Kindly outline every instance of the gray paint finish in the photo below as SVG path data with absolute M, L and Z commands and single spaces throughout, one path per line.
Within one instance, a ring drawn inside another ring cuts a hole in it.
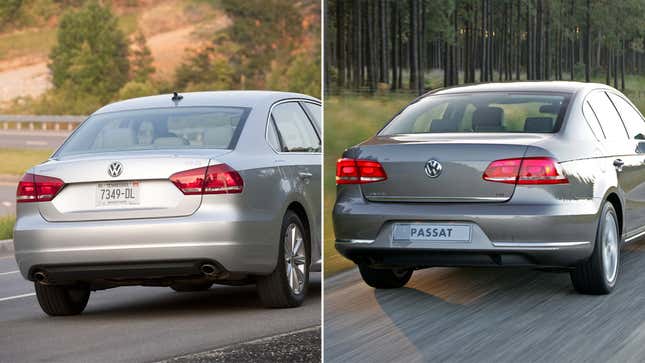
M 566 93 L 571 96 L 560 132 L 550 134 L 518 133 L 427 133 L 375 136 L 345 151 L 344 157 L 380 161 L 388 176 L 387 181 L 360 185 L 339 185 L 333 215 L 337 250 L 350 258 L 372 256 L 377 253 L 393 255 L 420 252 L 428 253 L 439 252 L 521 254 L 529 258 L 525 263 L 552 266 L 571 266 L 591 255 L 600 211 L 603 204 L 612 192 L 619 198 L 624 219 L 622 234 L 628 240 L 645 232 L 645 155 L 636 152 L 640 140 L 626 139 L 619 142 L 596 139 L 583 114 L 582 106 L 592 92 L 619 92 L 605 85 L 570 82 L 521 82 L 457 87 L 433 92 L 423 97 L 446 94 L 485 92 Z M 483 170 L 494 160 L 537 156 L 550 157 L 558 161 L 569 183 L 556 185 L 513 185 L 487 182 L 482 179 Z M 391 225 L 398 222 L 456 222 L 473 224 L 475 233 L 471 244 L 419 243 L 403 246 L 393 244 Z M 442 176 L 429 179 L 424 173 L 424 163 L 435 158 L 444 165 Z M 621 159 L 625 164 L 619 172 L 613 164 L 616 159 Z M 411 263 L 424 267 L 423 256 L 419 258 Z M 539 247 L 557 241 L 546 249 Z
M 260 276 L 272 272 L 276 266 L 282 219 L 291 204 L 300 204 L 305 212 L 310 228 L 312 264 L 321 260 L 321 224 L 320 201 L 321 153 L 279 153 L 270 148 L 265 138 L 265 130 L 270 108 L 274 103 L 288 100 L 319 101 L 308 96 L 292 93 L 252 91 L 185 93 L 178 103 L 171 101 L 171 95 L 154 96 L 119 102 L 101 108 L 96 114 L 134 109 L 203 106 L 238 106 L 251 108 L 234 150 L 214 149 L 189 149 L 94 153 L 54 158 L 33 168 L 29 172 L 62 179 L 67 185 L 52 202 L 18 204 L 15 234 L 16 258 L 23 276 L 29 278 L 30 269 L 35 265 L 90 264 L 208 259 L 216 261 L 229 271 Z M 239 172 L 243 179 L 245 188 L 241 194 L 183 195 L 168 178 L 175 172 L 224 163 Z M 92 203 L 97 182 L 139 180 L 141 190 L 149 193 L 138 207 L 95 210 Z M 115 161 L 122 162 L 124 172 L 114 179 L 107 174 L 108 166 Z M 306 178 L 299 176 L 303 171 L 312 175 Z

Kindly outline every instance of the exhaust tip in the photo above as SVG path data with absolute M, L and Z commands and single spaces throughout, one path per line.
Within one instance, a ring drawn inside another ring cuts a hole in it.
M 34 276 L 34 279 L 38 282 L 45 282 L 47 279 L 47 274 L 41 271 L 37 271 L 39 272 L 35 272 L 33 276 Z
M 200 266 L 200 270 L 204 275 L 208 276 L 212 276 L 216 274 L 217 273 L 217 269 L 214 265 L 210 264 L 204 264 Z

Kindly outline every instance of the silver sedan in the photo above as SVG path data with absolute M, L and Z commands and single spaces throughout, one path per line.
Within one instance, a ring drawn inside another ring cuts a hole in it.
M 320 103 L 316 98 L 294 93 L 238 91 L 234 92 L 206 92 L 153 96 L 119 102 L 103 107 L 88 118 L 47 161 L 29 170 L 20 181 L 17 192 L 17 218 L 14 235 L 15 255 L 22 275 L 35 283 L 35 290 L 42 309 L 49 315 L 69 315 L 81 313 L 87 304 L 90 291 L 126 285 L 169 286 L 178 291 L 208 290 L 213 283 L 234 285 L 256 283 L 261 301 L 268 307 L 292 307 L 300 305 L 306 296 L 310 269 L 320 269 L 321 247 L 320 179 L 321 175 Z
M 573 285 L 580 293 L 607 294 L 614 288 L 619 275 L 621 245 L 645 235 L 645 121 L 633 104 L 620 92 L 606 85 L 569 82 L 535 82 L 477 85 L 440 90 L 418 98 L 399 113 L 374 137 L 347 150 L 337 164 L 337 198 L 333 213 L 337 250 L 358 264 L 365 283 L 377 288 L 401 287 L 408 281 L 414 269 L 438 266 L 533 266 L 557 268 L 570 272 Z

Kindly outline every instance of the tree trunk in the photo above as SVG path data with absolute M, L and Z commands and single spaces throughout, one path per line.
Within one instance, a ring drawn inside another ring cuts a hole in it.
M 584 57 L 585 59 L 585 81 L 590 83 L 591 77 L 590 73 L 591 61 L 591 15 L 590 0 L 586 0 L 586 22 L 585 41 L 585 45 L 584 49 L 585 53 Z
M 336 37 L 336 48 L 337 46 L 336 54 L 337 58 L 336 62 L 338 71 L 338 87 L 342 89 L 345 85 L 345 53 L 346 49 L 345 44 L 345 28 L 344 21 L 345 17 L 344 4 L 344 0 L 336 0 Z

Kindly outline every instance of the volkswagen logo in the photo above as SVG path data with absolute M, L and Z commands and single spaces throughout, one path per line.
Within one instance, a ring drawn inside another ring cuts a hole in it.
M 115 161 L 110 164 L 108 168 L 108 174 L 112 177 L 117 177 L 121 175 L 123 170 L 123 167 L 121 163 L 117 161 Z
M 441 164 L 436 160 L 429 160 L 426 164 L 424 169 L 427 176 L 431 178 L 436 178 L 441 175 L 443 168 Z

